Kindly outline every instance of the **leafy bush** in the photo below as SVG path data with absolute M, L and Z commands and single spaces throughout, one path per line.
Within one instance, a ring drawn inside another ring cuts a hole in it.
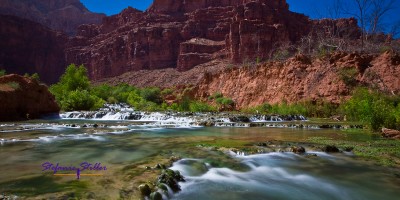
M 341 80 L 348 86 L 355 86 L 357 83 L 356 77 L 358 73 L 358 70 L 356 68 L 352 67 L 350 68 L 343 68 L 339 70 L 338 74 Z
M 394 98 L 377 92 L 371 92 L 365 88 L 359 88 L 355 90 L 355 91 L 351 99 L 345 103 L 341 105 L 340 109 L 347 117 L 350 120 L 363 122 L 367 124 L 375 131 L 379 130 L 383 126 L 387 128 L 399 129 L 400 125 L 398 122 L 400 117 L 399 108 L 398 96 Z
M 160 89 L 155 87 L 150 87 L 152 88 L 145 88 L 141 90 L 140 91 L 140 95 L 144 100 L 156 103 L 157 104 L 161 104 L 162 102 L 161 93 Z
M 201 102 L 197 101 L 193 101 L 195 102 L 191 102 L 189 106 L 190 107 L 190 111 L 193 112 L 211 112 L 216 111 L 216 108 L 215 108 L 211 106 L 206 103 Z
M 0 69 L 0 77 L 6 75 L 6 71 L 4 69 Z
M 173 94 L 174 90 L 169 88 L 167 88 L 161 91 L 161 95 L 164 96 Z
M 210 100 L 217 99 L 223 97 L 222 93 L 218 92 L 215 92 L 215 93 L 207 98 Z
M 91 87 L 90 92 L 91 94 L 108 101 L 109 98 L 112 97 L 113 97 L 113 92 L 115 89 L 116 88 L 106 84 L 101 84 L 103 85 L 99 85 Z M 117 101 L 118 103 L 118 100 Z
M 81 110 L 94 110 L 99 108 L 102 107 L 105 102 L 104 100 L 95 96 L 90 94 L 87 90 L 76 90 L 74 91 L 68 92 L 64 98 L 61 103 L 62 109 L 66 111 Z
M 234 105 L 234 101 L 232 99 L 224 97 L 220 97 L 216 99 L 216 102 L 221 105 L 228 106 L 232 106 Z
M 87 76 L 87 69 L 82 65 L 78 67 L 77 68 L 74 64 L 70 64 L 67 68 L 65 72 L 61 77 L 59 82 L 58 83 L 53 85 L 49 88 L 51 93 L 56 97 L 57 102 L 59 102 L 61 107 L 63 108 L 62 102 L 67 102 L 63 100 L 68 96 L 70 92 L 77 90 L 88 90 L 89 88 L 90 82 Z

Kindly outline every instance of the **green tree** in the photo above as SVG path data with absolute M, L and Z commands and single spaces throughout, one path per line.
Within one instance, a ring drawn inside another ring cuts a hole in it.
M 50 87 L 50 91 L 56 98 L 56 100 L 60 105 L 63 110 L 85 110 L 94 109 L 94 105 L 98 105 L 100 101 L 99 98 L 93 95 L 90 95 L 89 90 L 90 83 L 89 79 L 87 75 L 87 69 L 82 65 L 78 67 L 74 64 L 70 64 L 67 68 L 65 72 L 61 77 L 59 83 L 55 84 Z

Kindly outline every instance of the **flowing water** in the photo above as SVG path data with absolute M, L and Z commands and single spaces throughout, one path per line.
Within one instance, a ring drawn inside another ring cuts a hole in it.
M 327 154 L 306 148 L 308 152 L 318 155 L 311 158 L 287 152 L 283 153 L 278 152 L 250 155 L 237 154 L 229 151 L 225 153 L 208 148 L 200 147 L 204 144 L 220 146 L 248 145 L 273 140 L 293 142 L 306 140 L 311 137 L 321 137 L 340 138 L 344 136 L 338 129 L 312 129 L 249 127 L 202 127 L 193 123 L 192 118 L 165 118 L 158 114 L 152 114 L 153 117 L 144 118 L 140 121 L 118 120 L 106 121 L 67 119 L 44 120 L 19 123 L 4 123 L 0 125 L 0 194 L 10 197 L 27 198 L 52 198 L 71 197 L 95 199 L 106 199 L 131 198 L 137 195 L 134 190 L 139 182 L 153 181 L 154 177 L 143 167 L 148 166 L 152 167 L 160 161 L 173 156 L 182 158 L 174 163 L 171 169 L 180 171 L 187 181 L 180 183 L 182 191 L 169 195 L 169 199 L 398 199 L 400 195 L 400 180 L 383 168 L 358 160 L 350 153 Z M 76 171 L 58 171 L 55 176 L 52 171 L 43 171 L 46 162 L 68 167 L 78 167 L 84 162 L 107 167 L 91 171 L 81 171 L 79 181 Z M 358 140 L 373 139 L 368 136 L 358 135 L 351 139 Z M 64 173 L 71 175 L 60 176 Z

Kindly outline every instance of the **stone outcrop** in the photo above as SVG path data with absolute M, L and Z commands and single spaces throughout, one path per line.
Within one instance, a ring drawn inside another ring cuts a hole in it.
M 53 31 L 46 27 L 40 24 L 14 16 L 0 15 L 0 69 L 3 68 L 9 73 L 17 73 L 22 75 L 26 73 L 38 73 L 43 81 L 47 83 L 53 83 L 57 81 L 60 76 L 64 71 L 66 65 L 64 48 L 67 41 L 67 36 L 61 33 Z
M 28 78 L 23 77 L 19 75 L 12 74 L 0 77 L 0 121 L 6 121 L 23 120 L 39 118 L 43 115 L 49 114 L 58 113 L 60 109 L 55 100 L 54 96 L 48 91 L 47 86 L 40 84 L 36 81 Z
M 0 14 L 11 15 L 16 16 L 34 21 L 46 26 L 54 30 L 62 31 L 70 35 L 74 35 L 76 32 L 78 26 L 84 24 L 99 24 L 105 15 L 90 12 L 79 0 L 7 0 L 2 0 L 0 3 Z
M 225 46 L 225 42 L 218 42 L 210 40 L 200 38 L 194 38 L 188 41 L 180 43 L 180 49 L 177 66 L 177 70 L 181 71 L 185 71 L 191 69 L 195 66 L 204 63 L 208 62 L 214 59 L 213 54 L 217 52 L 222 50 Z

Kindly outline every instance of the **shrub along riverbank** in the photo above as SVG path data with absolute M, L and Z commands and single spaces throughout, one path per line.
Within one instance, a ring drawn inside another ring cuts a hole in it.
M 95 86 L 90 83 L 85 67 L 71 64 L 63 75 L 58 83 L 51 86 L 50 91 L 55 95 L 56 99 L 63 111 L 82 110 L 95 110 L 101 107 L 105 103 L 128 103 L 136 109 L 146 111 L 169 111 L 210 112 L 234 110 L 234 101 L 228 97 L 224 97 L 221 93 L 216 93 L 211 95 L 205 103 L 191 98 L 187 91 L 170 88 L 162 89 L 154 87 L 146 88 L 138 88 L 125 84 L 114 86 L 105 84 Z M 347 120 L 360 122 L 364 123 L 373 130 L 376 131 L 383 127 L 394 129 L 400 129 L 400 96 L 389 95 L 363 88 L 356 88 L 351 99 L 338 105 L 322 101 L 307 101 L 290 104 L 284 102 L 272 105 L 267 103 L 254 107 L 241 110 L 242 113 L 263 114 L 276 114 L 285 115 L 296 114 L 303 115 L 307 117 L 328 118 L 337 115 Z

